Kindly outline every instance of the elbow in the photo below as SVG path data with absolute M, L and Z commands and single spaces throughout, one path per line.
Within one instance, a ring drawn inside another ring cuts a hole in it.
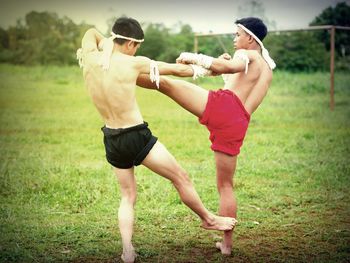
M 94 34 L 96 31 L 96 29 L 92 27 L 93 28 L 89 28 L 86 32 L 86 34 Z
M 88 37 L 90 37 L 94 35 L 95 35 L 95 34 L 97 30 L 94 28 L 89 28 L 85 33 L 83 37 L 83 40 Z

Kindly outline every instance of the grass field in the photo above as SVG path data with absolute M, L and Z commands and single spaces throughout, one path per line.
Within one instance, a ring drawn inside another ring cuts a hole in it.
M 213 247 L 221 232 L 201 230 L 198 219 L 180 200 L 177 193 L 169 182 L 142 167 L 136 169 L 138 193 L 134 242 L 139 255 L 138 262 L 350 262 L 350 101 L 350 77 L 340 73 L 336 75 L 335 111 L 329 111 L 329 75 L 325 73 L 295 74 L 276 71 L 272 86 L 265 101 L 253 116 L 238 162 L 235 190 L 239 204 L 238 218 L 240 222 L 235 231 L 233 256 L 224 257 Z M 0 65 L 0 202 L 0 262 L 120 262 L 121 243 L 116 219 L 120 193 L 112 171 L 105 159 L 100 128 L 103 124 L 93 106 L 83 85 L 79 67 L 25 67 Z M 142 113 L 153 131 L 189 173 L 202 200 L 209 209 L 216 212 L 218 207 L 213 155 L 209 148 L 208 131 L 198 124 L 196 119 L 165 96 L 154 91 L 139 89 L 137 95 Z M 223 85 L 219 77 L 202 81 L 199 85 L 214 89 Z

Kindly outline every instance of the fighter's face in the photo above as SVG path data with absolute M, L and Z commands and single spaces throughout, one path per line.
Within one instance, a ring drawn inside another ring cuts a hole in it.
M 237 27 L 235 35 L 233 42 L 234 42 L 234 47 L 236 50 L 241 49 L 246 49 L 247 47 L 248 41 L 250 36 L 244 30 L 239 27 Z

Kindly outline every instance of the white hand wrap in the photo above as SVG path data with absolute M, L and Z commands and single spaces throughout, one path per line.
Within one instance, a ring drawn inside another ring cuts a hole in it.
M 187 52 L 182 52 L 179 57 L 178 59 L 186 61 L 187 63 L 194 64 L 201 66 L 207 69 L 209 69 L 213 61 L 213 57 L 208 56 L 203 54 L 199 54 Z
M 197 78 L 206 76 L 210 76 L 212 75 L 212 71 L 204 68 L 201 66 L 192 64 L 189 66 L 191 66 L 194 72 L 193 76 L 193 80 L 197 79 Z

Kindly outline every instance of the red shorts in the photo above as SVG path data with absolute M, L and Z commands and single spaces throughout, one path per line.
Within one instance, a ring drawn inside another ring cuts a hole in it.
M 216 91 L 209 91 L 208 100 L 207 104 L 202 116 L 199 118 L 199 122 L 207 127 L 210 133 L 210 137 L 209 138 L 212 143 L 211 148 L 212 150 L 222 152 L 234 156 L 239 154 L 250 120 L 250 114 L 247 112 L 239 98 L 231 91 L 226 89 L 224 90 L 220 89 Z

